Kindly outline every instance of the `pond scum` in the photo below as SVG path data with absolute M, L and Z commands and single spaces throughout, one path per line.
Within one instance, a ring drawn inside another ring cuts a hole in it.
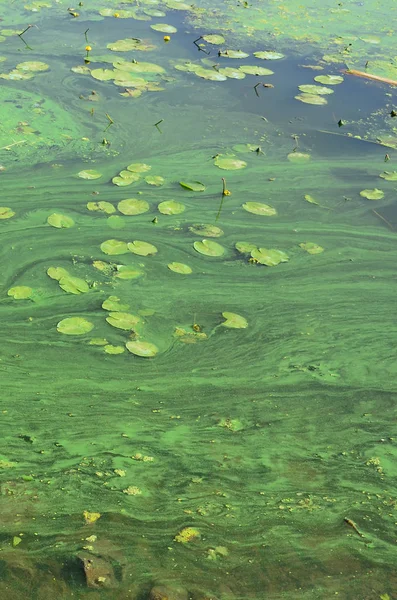
M 0 202 L 1 478 L 0 597 L 16 600 L 79 599 L 145 600 L 328 599 L 391 600 L 396 597 L 397 451 L 395 435 L 397 366 L 395 306 L 397 139 L 393 85 L 350 74 L 348 70 L 397 81 L 397 66 L 390 28 L 397 9 L 392 2 L 241 2 L 199 0 L 193 5 L 175 0 L 127 2 L 86 0 L 71 7 L 66 0 L 0 2 L 1 198 Z

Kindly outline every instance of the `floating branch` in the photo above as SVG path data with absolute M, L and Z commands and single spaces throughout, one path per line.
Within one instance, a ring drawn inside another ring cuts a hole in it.
M 360 71 L 351 69 L 344 71 L 347 74 L 372 80 L 381 82 L 386 83 L 390 85 L 397 86 L 397 81 L 388 78 L 370 74 L 370 73 Z

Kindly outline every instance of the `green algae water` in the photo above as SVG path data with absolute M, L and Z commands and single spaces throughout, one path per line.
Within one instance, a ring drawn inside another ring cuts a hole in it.
M 397 140 L 395 86 L 369 77 L 397 80 L 397 65 L 390 27 L 397 8 L 390 2 L 262 2 L 200 1 L 192 5 L 175 0 L 127 2 L 88 0 L 71 7 L 63 0 L 0 3 L 0 184 L 0 273 L 1 479 L 0 596 L 20 600 L 214 600 L 295 599 L 392 600 L 397 597 L 396 562 L 397 492 L 395 306 Z

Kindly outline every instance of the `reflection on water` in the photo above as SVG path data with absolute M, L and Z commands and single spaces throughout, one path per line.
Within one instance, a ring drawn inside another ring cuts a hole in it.
M 269 60 L 220 58 L 217 46 L 192 44 L 200 35 L 184 22 L 185 11 L 173 8 L 162 18 L 151 5 L 137 12 L 152 21 L 100 17 L 94 8 L 83 17 L 55 17 L 48 6 L 36 28 L 28 29 L 30 50 L 15 33 L 6 35 L 1 47 L 5 77 L 0 93 L 3 100 L 1 234 L 0 358 L 2 405 L 0 590 L 4 597 L 23 599 L 69 598 L 226 600 L 252 598 L 392 598 L 394 579 L 396 504 L 394 418 L 396 367 L 392 275 L 395 269 L 395 151 L 376 142 L 377 133 L 392 135 L 389 89 L 351 79 L 333 87 L 324 106 L 295 101 L 299 84 L 310 84 L 319 72 L 301 65 L 323 65 L 323 73 L 341 74 L 339 69 L 311 58 Z M 275 74 L 217 81 L 196 76 L 191 63 L 214 73 L 247 65 L 270 68 Z M 105 45 L 132 36 L 154 50 L 112 51 Z M 164 21 L 178 29 L 168 44 L 149 25 Z M 24 28 L 17 7 L 6 26 L 21 32 Z M 243 49 L 249 54 L 264 47 L 248 37 Z M 119 85 L 104 70 L 91 74 L 88 69 L 113 69 L 114 54 Z

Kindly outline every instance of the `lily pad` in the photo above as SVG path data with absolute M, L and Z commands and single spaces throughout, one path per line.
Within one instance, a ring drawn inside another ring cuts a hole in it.
M 314 77 L 314 80 L 319 83 L 326 85 L 336 85 L 341 84 L 344 80 L 345 79 L 341 76 L 337 75 L 318 75 Z
M 270 70 L 263 67 L 257 66 L 244 65 L 239 68 L 239 70 L 246 74 L 248 74 L 258 76 L 265 76 L 272 75 L 275 73 L 274 72 Z
M 310 254 L 318 254 L 323 252 L 324 248 L 314 243 L 310 242 L 305 242 L 307 243 L 300 243 L 299 246 Z
M 97 69 L 92 69 L 90 73 L 93 78 L 100 81 L 109 81 L 115 79 L 116 75 L 116 72 L 112 69 L 107 69 L 99 68 Z
M 7 207 L 0 207 L 0 219 L 8 219 L 14 216 L 15 214 L 15 213 L 11 208 Z
M 49 69 L 49 65 L 43 62 L 37 61 L 25 61 L 27 62 L 23 62 L 16 65 L 16 69 L 19 71 L 28 72 L 36 72 L 45 71 Z
M 168 200 L 170 201 L 164 201 L 159 204 L 158 207 L 159 212 L 165 215 L 172 215 L 179 214 L 185 211 L 185 205 L 179 202 L 172 200 Z
M 88 202 L 87 205 L 87 209 L 91 211 L 95 211 L 102 212 L 106 214 L 112 214 L 117 211 L 116 210 L 115 206 L 111 203 L 106 201 L 101 201 L 97 202 Z
M 118 211 L 125 215 L 137 215 L 142 214 L 148 211 L 150 207 L 148 203 L 144 200 L 134 199 L 136 198 L 129 198 L 131 199 L 126 199 L 119 202 L 117 206 Z
M 183 2 L 179 2 L 179 0 L 167 0 L 166 2 L 166 6 L 171 9 L 178 10 L 192 10 L 194 6 Z
M 120 299 L 116 296 L 109 296 L 102 304 L 102 308 L 105 310 L 113 312 L 121 312 L 125 311 L 129 309 L 129 305 L 121 303 Z
M 62 267 L 49 267 L 47 270 L 47 275 L 51 278 L 58 281 L 62 278 L 65 277 L 69 277 L 69 273 L 67 270 Z
M 120 187 L 124 187 L 132 184 L 140 179 L 140 175 L 137 173 L 131 173 L 128 171 L 122 171 L 119 175 L 112 178 L 112 183 L 117 186 Z M 130 173 L 127 177 L 126 173 Z
M 62 289 L 68 293 L 71 293 L 77 295 L 81 293 L 85 293 L 89 291 L 89 287 L 86 281 L 80 278 L 74 277 L 67 274 L 59 279 L 59 285 Z
M 117 355 L 122 353 L 126 350 L 125 349 L 123 346 L 116 346 L 108 344 L 104 346 L 104 351 L 108 354 L 113 355 Z
M 142 357 L 146 357 L 148 358 L 153 357 L 157 354 L 159 350 L 155 344 L 141 340 L 133 340 L 127 342 L 126 345 L 127 350 L 133 354 Z
M 225 252 L 225 248 L 218 243 L 212 240 L 204 239 L 201 241 L 197 241 L 193 243 L 194 248 L 197 252 L 206 256 L 217 257 L 221 257 Z
M 397 181 L 397 171 L 388 172 L 390 171 L 386 171 L 382 173 L 378 176 L 388 181 Z
M 157 74 L 164 73 L 165 69 L 159 65 L 152 63 L 142 61 L 138 62 L 117 61 L 113 63 L 114 67 L 128 73 L 150 73 Z
M 309 84 L 298 85 L 299 90 L 305 93 L 315 95 L 328 95 L 334 93 L 334 90 L 324 86 L 320 86 Z
M 223 230 L 217 226 L 210 224 L 195 224 L 189 227 L 189 231 L 197 235 L 208 237 L 219 237 L 224 234 Z
M 296 101 L 297 100 L 304 103 L 314 105 L 323 105 L 327 104 L 327 100 L 323 97 L 319 95 L 304 93 L 300 94 L 295 96 Z
M 245 161 L 239 159 L 233 155 L 224 155 L 220 154 L 215 158 L 214 163 L 218 168 L 225 170 L 236 170 L 244 168 L 248 165 Z
M 383 191 L 376 188 L 372 189 L 365 189 L 359 192 L 361 196 L 370 200 L 378 200 L 383 199 L 384 195 Z
M 287 155 L 287 157 L 290 162 L 297 163 L 304 163 L 308 162 L 311 158 L 311 155 L 307 153 L 297 152 L 292 152 Z
M 32 296 L 33 292 L 32 288 L 28 286 L 17 286 L 10 288 L 7 293 L 7 294 L 15 299 L 28 299 Z
M 83 178 L 81 179 L 94 180 L 99 178 L 103 175 L 102 174 L 96 170 L 83 170 L 78 173 L 78 177 Z
M 121 241 L 113 239 L 111 239 L 103 242 L 100 247 L 101 251 L 108 255 L 119 255 L 124 254 L 128 252 L 128 246 L 126 242 Z
M 129 38 L 120 40 L 107 44 L 107 48 L 115 52 L 127 52 L 133 50 L 145 51 L 149 51 L 155 49 L 155 46 L 152 44 L 144 41 L 137 38 Z
M 237 144 L 233 146 L 233 150 L 240 153 L 248 153 L 253 152 L 258 150 L 258 145 L 256 144 L 252 144 L 246 143 L 248 144 Z
M 216 45 L 221 45 L 225 43 L 225 39 L 222 35 L 218 34 L 207 34 L 202 36 L 202 39 L 209 43 Z
M 206 188 L 204 184 L 198 181 L 192 181 L 184 182 L 180 181 L 179 184 L 184 188 L 191 191 L 200 192 L 204 191 Z
M 106 317 L 106 321 L 111 325 L 116 328 L 124 330 L 133 330 L 135 326 L 141 322 L 141 318 L 137 316 L 128 313 L 122 312 L 110 312 L 108 316 Z
M 199 77 L 207 80 L 216 81 L 226 81 L 227 77 L 219 71 L 213 70 L 215 69 L 206 69 L 203 67 L 199 67 L 193 71 Z
M 156 31 L 165 33 L 172 34 L 177 32 L 177 28 L 171 25 L 163 23 L 159 24 L 156 24 L 150 25 L 151 29 L 155 30 Z
M 221 324 L 224 326 L 230 328 L 235 328 L 240 329 L 248 327 L 248 321 L 242 316 L 235 313 L 229 312 L 223 312 L 222 315 L 226 320 Z
M 73 227 L 75 223 L 73 219 L 70 217 L 57 213 L 52 213 L 47 219 L 48 224 L 56 228 L 69 228 Z
M 247 202 L 241 206 L 247 211 L 253 214 L 264 216 L 272 216 L 277 215 L 276 209 L 266 204 L 257 202 Z
M 147 176 L 144 178 L 146 183 L 153 186 L 159 187 L 164 184 L 164 178 L 160 176 Z
M 89 332 L 93 329 L 94 325 L 87 320 L 81 317 L 72 317 L 61 320 L 57 325 L 58 332 L 68 335 L 83 335 Z
M 219 52 L 219 56 L 228 58 L 237 59 L 242 59 L 246 58 L 250 55 L 249 54 L 240 50 L 226 50 Z
M 135 240 L 135 241 L 128 243 L 128 250 L 135 254 L 142 256 L 147 256 L 156 254 L 158 252 L 157 248 L 153 245 L 149 243 L 142 241 Z
M 151 170 L 151 166 L 145 163 L 133 163 L 127 166 L 127 170 L 134 173 L 141 173 L 146 172 Z
M 249 242 L 238 242 L 234 245 L 238 251 L 243 254 L 251 254 L 252 250 L 258 249 L 256 245 Z
M 284 58 L 284 55 L 281 53 L 273 51 L 259 51 L 253 53 L 255 57 L 260 59 L 267 60 L 276 60 Z
M 119 279 L 128 280 L 137 279 L 144 275 L 142 271 L 137 269 L 130 266 L 118 265 L 117 268 L 117 272 L 115 276 Z
M 268 266 L 275 266 L 282 262 L 287 262 L 289 259 L 288 255 L 285 252 L 275 249 L 260 248 L 252 250 L 251 255 L 258 263 Z
M 247 75 L 238 68 L 235 69 L 231 67 L 225 67 L 227 68 L 223 68 L 219 69 L 219 73 L 228 78 L 235 79 L 244 79 Z
M 170 270 L 176 273 L 183 274 L 191 274 L 192 272 L 192 268 L 187 265 L 182 263 L 174 262 L 167 265 Z

